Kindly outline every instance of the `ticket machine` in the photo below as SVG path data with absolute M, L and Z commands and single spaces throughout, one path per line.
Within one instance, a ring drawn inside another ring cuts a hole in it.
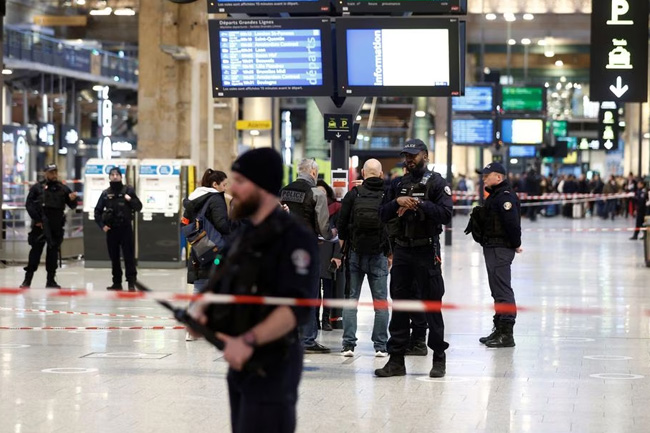
M 144 159 L 140 161 L 138 184 L 138 195 L 143 205 L 143 209 L 138 215 L 138 230 L 137 234 L 138 248 L 138 266 L 142 268 L 176 268 L 185 266 L 185 242 L 181 235 L 180 228 L 180 220 L 182 216 L 182 201 L 188 194 L 188 189 L 193 173 L 193 167 L 190 160 Z
M 119 167 L 123 175 L 123 183 L 134 186 L 138 161 L 133 159 L 89 159 L 84 169 L 83 211 L 84 255 L 85 260 L 84 267 L 89 268 L 110 268 L 111 264 L 106 243 L 106 234 L 98 226 L 94 218 L 94 210 L 102 191 L 109 187 L 108 172 L 114 167 Z

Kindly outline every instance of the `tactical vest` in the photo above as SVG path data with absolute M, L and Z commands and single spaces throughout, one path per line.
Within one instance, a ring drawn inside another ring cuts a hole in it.
M 402 243 L 408 243 L 412 246 L 418 246 L 433 242 L 441 231 L 441 227 L 433 222 L 427 219 L 422 208 L 415 211 L 407 211 L 403 216 L 399 218 L 400 226 L 397 238 L 398 245 Z M 398 186 L 397 197 L 409 196 L 423 201 L 428 200 L 428 192 L 430 183 L 435 173 L 430 172 L 426 172 L 420 181 L 414 182 L 410 175 L 405 176 Z
M 125 198 L 127 188 L 124 184 L 119 192 L 117 192 L 111 188 L 106 189 L 104 192 L 106 194 L 105 209 L 102 215 L 103 223 L 110 227 L 120 227 L 130 222 L 130 209 Z
M 64 210 L 66 203 L 66 198 L 67 194 L 62 184 L 58 182 L 51 184 L 46 183 L 42 184 L 43 192 L 43 199 L 42 204 L 44 208 Z
M 485 205 L 482 225 L 483 241 L 483 246 L 500 246 L 510 248 L 514 247 L 507 241 L 507 236 L 497 209 L 495 210 L 491 200 L 488 198 Z M 499 192 L 498 194 L 503 194 L 503 192 Z
M 313 205 L 313 193 L 311 185 L 305 180 L 299 179 L 291 183 L 281 190 L 281 194 L 280 199 L 281 203 L 288 206 L 291 214 L 308 224 L 313 232 L 317 233 L 315 209 Z
M 371 190 L 362 185 L 356 188 L 358 195 L 355 197 L 352 212 L 352 234 L 351 245 L 353 250 L 359 254 L 363 254 L 374 255 L 382 253 L 386 242 L 386 228 L 379 218 L 379 208 L 383 200 L 384 192 L 381 190 Z

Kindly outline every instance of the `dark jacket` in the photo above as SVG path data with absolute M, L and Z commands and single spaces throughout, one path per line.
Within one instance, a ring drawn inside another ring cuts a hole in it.
M 64 222 L 65 205 L 74 210 L 77 206 L 77 200 L 71 200 L 69 196 L 72 191 L 65 185 L 58 181 L 52 182 L 47 182 L 43 181 L 33 185 L 30 189 L 26 201 L 26 209 L 32 221 L 32 226 L 38 223 L 51 223 L 51 228 L 55 229 L 61 227 Z
M 133 217 L 133 213 L 142 210 L 142 203 L 136 195 L 134 188 L 128 185 L 126 185 L 118 190 L 112 190 L 109 188 L 103 191 L 94 209 L 94 217 L 96 222 L 100 229 L 103 229 L 106 224 L 103 217 L 103 213 L 106 207 L 110 205 L 109 194 L 117 194 L 121 195 L 123 193 L 130 196 L 132 200 L 128 201 L 122 198 L 115 198 L 112 200 L 123 200 L 126 208 L 124 214 L 124 225 L 131 224 Z
M 187 224 L 195 220 L 196 216 L 200 213 L 206 203 L 208 203 L 208 207 L 206 211 L 205 216 L 214 227 L 220 233 L 224 236 L 230 235 L 232 229 L 232 225 L 228 215 L 227 207 L 223 193 L 218 192 L 212 188 L 199 187 L 191 193 L 189 197 L 183 201 L 184 211 L 182 223 Z M 188 260 L 188 267 L 187 282 L 192 283 L 198 279 L 205 279 L 209 278 L 212 265 L 201 267 L 197 267 Z
M 521 212 L 519 200 L 507 181 L 505 180 L 494 187 L 486 187 L 486 190 L 489 194 L 485 201 L 484 206 L 488 215 L 488 221 L 492 220 L 489 218 L 495 218 L 503 231 L 503 236 L 507 244 L 506 246 L 512 248 L 517 248 L 521 246 L 521 231 L 520 216 Z M 485 228 L 484 232 L 487 239 L 483 246 L 505 246 L 496 242 L 490 242 L 491 235 L 490 232 L 491 228 Z
M 338 240 L 332 241 L 326 241 L 319 239 L 318 244 L 320 263 L 320 278 L 327 279 L 334 279 L 334 273 L 330 271 L 332 264 L 332 258 L 342 259 L 341 249 Z M 341 206 L 339 202 L 334 201 L 328 204 L 329 222 L 331 227 L 336 227 L 340 212 Z

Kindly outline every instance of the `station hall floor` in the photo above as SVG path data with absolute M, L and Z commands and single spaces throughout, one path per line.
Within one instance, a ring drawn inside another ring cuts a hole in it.
M 429 379 L 431 356 L 407 358 L 407 377 L 375 379 L 372 371 L 385 363 L 387 358 L 375 358 L 370 340 L 373 311 L 360 310 L 359 344 L 352 359 L 340 356 L 342 330 L 322 333 L 319 341 L 334 350 L 330 355 L 307 355 L 298 405 L 298 432 L 648 432 L 650 421 L 650 269 L 644 266 L 642 241 L 629 241 L 630 232 L 577 231 L 584 228 L 623 228 L 633 226 L 632 218 L 618 220 L 543 218 L 534 223 L 524 220 L 523 253 L 514 259 L 513 282 L 519 306 L 532 309 L 520 312 L 515 330 L 516 348 L 488 349 L 477 341 L 491 329 L 491 302 L 481 250 L 463 231 L 468 217 L 454 217 L 453 246 L 444 248 L 445 301 L 463 308 L 445 311 L 446 337 L 451 346 L 447 353 L 447 376 L 442 379 Z M 0 330 L 0 432 L 230 432 L 227 392 L 225 380 L 226 365 L 219 353 L 203 341 L 185 342 L 183 330 Z M 0 296 L 0 327 L 174 326 L 172 320 L 30 312 L 26 309 L 168 317 L 168 313 L 151 300 L 113 301 L 86 298 L 46 298 L 42 290 L 37 294 Z M 110 282 L 109 269 L 84 269 L 80 262 L 66 264 L 57 276 L 61 285 L 103 291 Z M 138 277 L 157 291 L 186 292 L 184 270 L 141 270 Z M 24 276 L 20 266 L 0 269 L 0 286 L 16 288 Z M 44 268 L 35 276 L 35 287 L 44 285 Z M 370 299 L 367 284 L 362 297 Z

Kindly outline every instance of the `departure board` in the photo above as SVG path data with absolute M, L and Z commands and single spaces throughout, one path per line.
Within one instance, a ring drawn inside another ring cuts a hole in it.
M 330 25 L 328 19 L 227 19 L 210 21 L 210 45 L 213 79 L 213 97 L 236 96 L 328 96 L 332 94 L 331 77 Z
M 477 145 L 488 145 L 493 143 L 494 139 L 494 123 L 492 119 L 454 119 L 452 122 L 452 140 L 454 144 Z
M 354 14 L 376 14 L 400 12 L 412 12 L 429 15 L 434 14 L 465 14 L 467 11 L 467 0 L 338 0 L 334 2 L 336 7 L 340 12 Z
M 524 87 L 504 86 L 502 89 L 502 94 L 501 107 L 504 112 L 516 112 L 520 113 L 527 112 L 533 112 L 538 113 L 544 110 L 546 103 L 546 89 L 543 87 Z
M 493 97 L 493 87 L 489 86 L 467 86 L 465 89 L 465 95 L 458 97 L 452 97 L 452 110 L 455 112 L 491 112 L 494 110 Z
M 232 14 L 241 13 L 260 14 L 285 13 L 312 14 L 327 13 L 330 8 L 330 4 L 329 0 L 208 0 L 208 13 L 225 13 Z

